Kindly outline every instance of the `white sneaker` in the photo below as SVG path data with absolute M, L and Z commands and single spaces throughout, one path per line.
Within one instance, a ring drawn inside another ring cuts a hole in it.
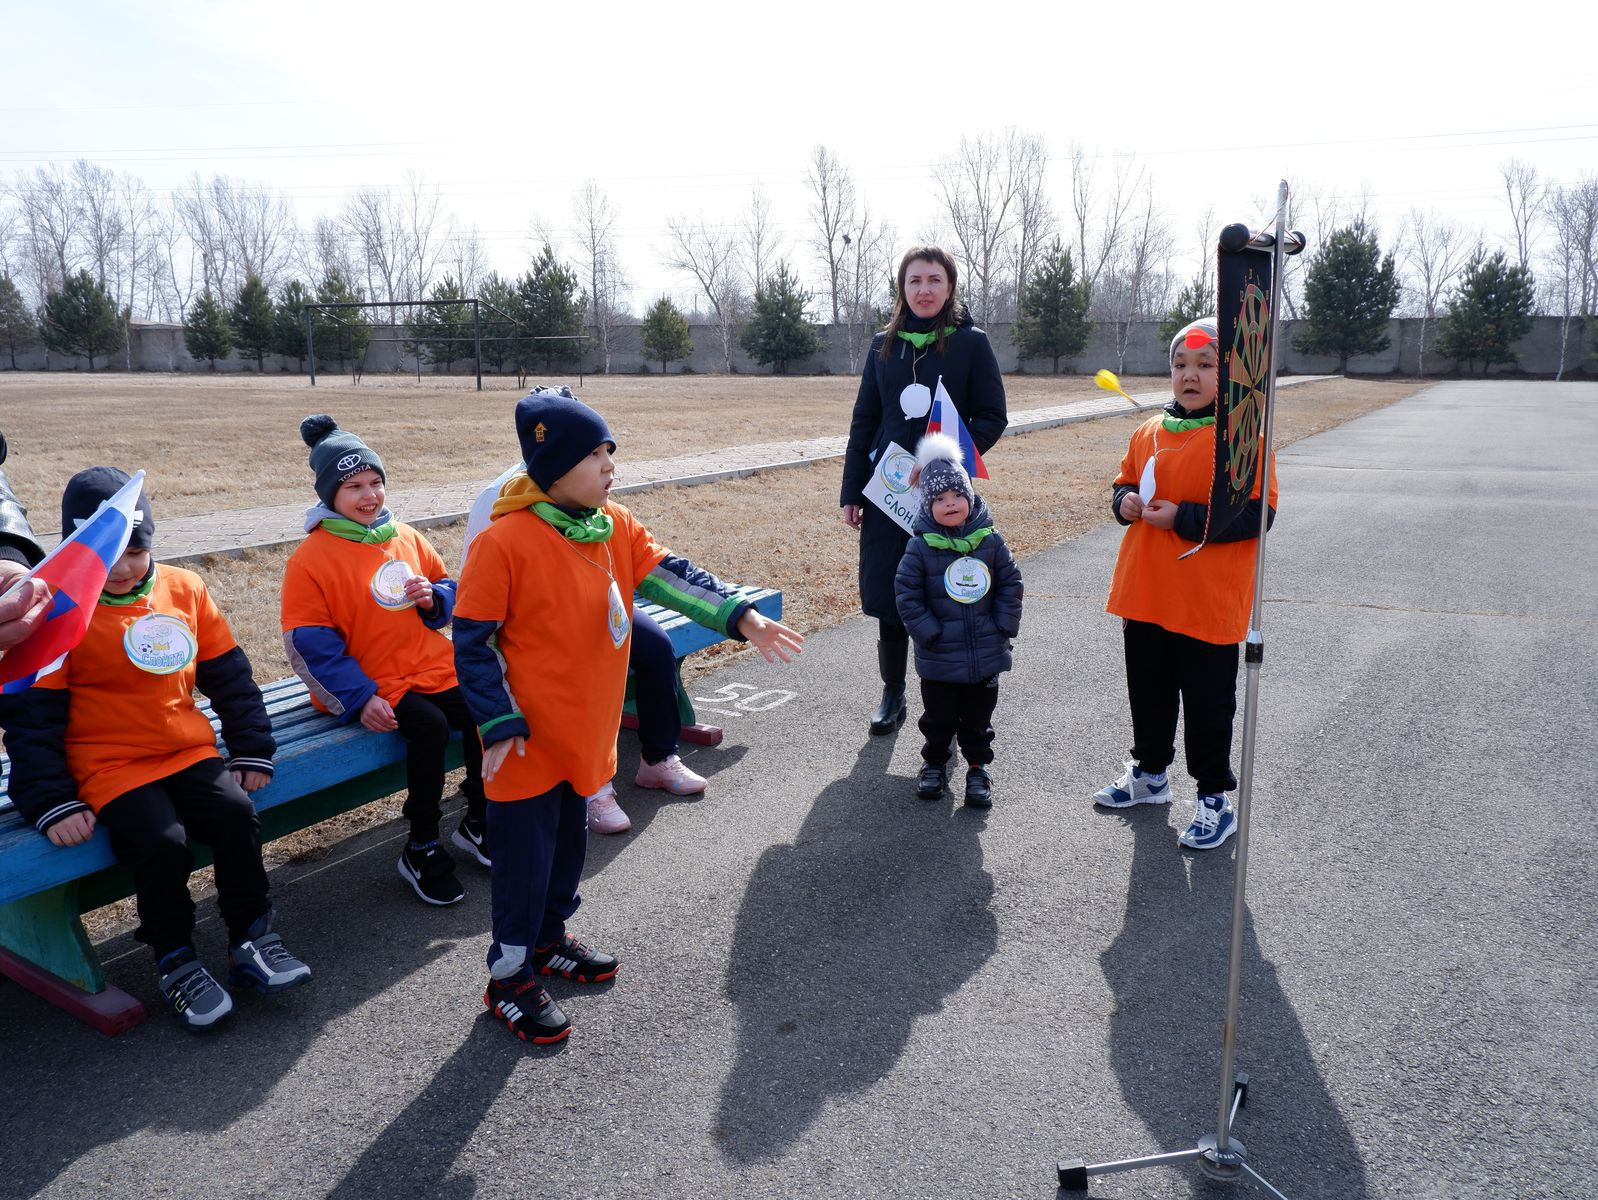
M 596 832 L 608 834 L 622 833 L 630 829 L 630 820 L 617 801 L 613 783 L 607 782 L 598 792 L 587 798 L 587 821 L 589 829 Z
M 640 787 L 665 790 L 679 796 L 702 793 L 706 789 L 707 781 L 684 765 L 678 756 L 673 755 L 657 764 L 641 763 L 634 784 Z
M 1236 817 L 1234 807 L 1229 797 L 1223 794 L 1201 795 L 1197 799 L 1194 818 L 1190 824 L 1179 836 L 1179 844 L 1193 849 L 1204 850 L 1219 847 L 1236 832 Z
M 1168 778 L 1163 774 L 1157 777 L 1142 772 L 1135 761 L 1128 760 L 1125 765 L 1124 773 L 1114 782 L 1100 789 L 1094 796 L 1094 804 L 1112 808 L 1123 808 L 1146 803 L 1170 803 L 1171 793 Z

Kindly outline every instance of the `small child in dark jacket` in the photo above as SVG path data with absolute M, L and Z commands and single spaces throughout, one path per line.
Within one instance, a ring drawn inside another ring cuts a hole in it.
M 945 434 L 935 433 L 922 438 L 916 454 L 922 502 L 914 530 L 896 574 L 896 606 L 914 644 L 924 708 L 919 727 L 925 739 L 917 795 L 924 800 L 942 796 L 955 738 L 968 765 L 964 795 L 966 805 L 982 808 L 991 806 L 992 716 L 997 702 L 998 674 L 1011 668 L 1011 639 L 1019 634 L 1024 585 L 1021 573 L 964 468 L 958 443 Z

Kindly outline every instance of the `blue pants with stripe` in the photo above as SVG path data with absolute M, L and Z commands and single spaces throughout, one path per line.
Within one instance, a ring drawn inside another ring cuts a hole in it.
M 587 833 L 586 799 L 564 781 L 540 796 L 514 801 L 489 801 L 487 805 L 487 841 L 491 856 L 491 903 L 492 941 L 486 959 L 493 978 L 509 979 L 524 971 L 533 950 L 558 940 L 565 934 L 565 923 L 580 905 L 579 885 L 586 855 Z

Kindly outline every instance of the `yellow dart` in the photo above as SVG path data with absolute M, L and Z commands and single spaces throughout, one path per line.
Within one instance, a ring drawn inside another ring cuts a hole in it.
M 1136 406 L 1139 402 L 1123 390 L 1116 374 L 1108 369 L 1100 369 L 1095 376 L 1095 382 L 1101 389 L 1117 393 Z

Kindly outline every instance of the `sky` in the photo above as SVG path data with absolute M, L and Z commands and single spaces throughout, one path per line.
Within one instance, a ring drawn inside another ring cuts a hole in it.
M 190 0 L 125 3 L 7 0 L 0 92 L 0 177 L 81 158 L 136 175 L 163 193 L 194 174 L 221 173 L 284 192 L 307 224 L 361 185 L 398 185 L 409 169 L 439 188 L 446 210 L 479 229 L 495 267 L 520 272 L 532 256 L 531 228 L 571 231 L 573 193 L 592 179 L 619 209 L 619 252 L 639 309 L 660 293 L 688 296 L 688 281 L 663 266 L 665 220 L 676 214 L 734 223 L 760 184 L 788 254 L 814 281 L 805 177 L 813 146 L 826 145 L 851 170 L 861 196 L 907 247 L 938 222 L 933 167 L 965 138 L 1017 129 L 1043 136 L 1051 152 L 1050 190 L 1057 212 L 1069 213 L 1069 145 L 1080 142 L 1107 178 L 1118 166 L 1146 172 L 1178 244 L 1180 269 L 1198 266 L 1203 218 L 1259 224 L 1283 177 L 1303 196 L 1368 193 L 1385 242 L 1411 207 L 1433 210 L 1499 243 L 1511 233 L 1498 165 L 1517 156 L 1558 184 L 1598 170 L 1598 76 L 1589 59 L 1598 23 L 1589 6 L 1531 0 L 1515 5 L 1304 4 L 1279 7 L 1138 3 L 1074 6 L 1027 3 L 880 5 L 819 0 L 808 5 L 431 3 L 279 0 L 269 5 Z

